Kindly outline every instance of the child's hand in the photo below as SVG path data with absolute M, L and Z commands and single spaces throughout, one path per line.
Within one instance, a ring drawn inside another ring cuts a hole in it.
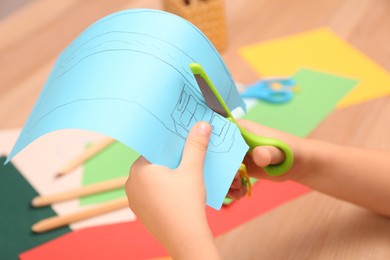
M 283 141 L 289 145 L 294 155 L 294 161 L 293 165 L 289 171 L 283 175 L 274 177 L 266 174 L 263 168 L 269 165 L 274 165 L 283 162 L 284 158 L 283 152 L 277 148 L 272 146 L 259 146 L 254 149 L 251 154 L 248 153 L 245 157 L 243 163 L 246 165 L 249 176 L 257 178 L 261 178 L 276 181 L 294 180 L 300 177 L 298 175 L 298 168 L 302 167 L 306 167 L 310 166 L 306 163 L 310 157 L 310 145 L 307 140 L 267 127 L 261 125 L 247 120 L 238 120 L 239 125 L 251 132 L 258 135 L 278 139 Z M 303 162 L 304 158 L 306 162 Z
M 289 145 L 294 155 L 294 162 L 292 168 L 285 174 L 280 176 L 274 177 L 268 175 L 263 171 L 262 167 L 272 164 L 277 164 L 283 160 L 283 153 L 274 147 L 256 147 L 251 154 L 247 154 L 243 163 L 246 165 L 249 176 L 277 181 L 293 180 L 310 188 L 339 199 L 345 200 L 372 210 L 383 215 L 390 217 L 390 209 L 389 205 L 390 195 L 390 191 L 389 187 L 390 179 L 389 171 L 390 165 L 389 161 L 390 153 L 385 151 L 354 148 L 332 144 L 317 140 L 305 139 L 293 136 L 258 124 L 247 120 L 238 120 L 239 124 L 246 129 L 251 132 L 258 135 L 275 138 L 283 141 Z M 238 188 L 233 183 L 229 192 L 230 196 L 234 199 L 238 199 L 245 195 L 240 186 L 241 191 L 237 191 Z
M 296 180 L 294 179 L 299 178 L 298 169 L 304 165 L 302 161 L 303 161 L 302 151 L 306 151 L 306 158 L 310 157 L 307 147 L 309 145 L 306 140 L 261 125 L 247 120 L 237 120 L 240 125 L 252 133 L 262 136 L 275 138 L 286 142 L 291 148 L 295 156 L 293 167 L 285 174 L 280 176 L 274 177 L 267 175 L 263 169 L 265 167 L 269 165 L 274 165 L 283 162 L 284 158 L 284 155 L 282 151 L 275 147 L 269 146 L 257 146 L 252 152 L 246 155 L 243 162 L 246 166 L 248 174 L 250 177 L 266 179 L 277 181 Z M 241 179 L 238 173 L 237 173 L 228 192 L 227 196 L 234 199 L 239 199 L 246 195 L 247 191 L 246 186 L 241 183 Z
M 145 158 L 141 157 L 131 166 L 130 175 L 125 187 L 131 209 L 153 235 L 164 244 L 173 257 L 181 258 L 192 255 L 197 257 L 211 252 L 211 255 L 203 255 L 207 258 L 218 255 L 215 247 L 213 238 L 208 226 L 205 212 L 206 194 L 203 178 L 203 166 L 210 135 L 212 130 L 210 125 L 204 122 L 199 122 L 190 130 L 184 149 L 181 162 L 177 170 L 149 163 Z

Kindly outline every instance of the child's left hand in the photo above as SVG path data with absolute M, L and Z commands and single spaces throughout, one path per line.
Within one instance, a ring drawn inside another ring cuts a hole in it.
M 141 156 L 131 167 L 130 175 L 125 187 L 131 209 L 153 235 L 165 245 L 174 258 L 183 259 L 187 257 L 201 259 L 210 259 L 219 258 L 211 232 L 208 226 L 205 212 L 206 200 L 206 193 L 203 178 L 203 169 L 206 152 L 212 129 L 210 125 L 203 121 L 194 125 L 189 134 L 185 145 L 180 166 L 176 169 L 170 169 L 166 167 L 152 164 Z

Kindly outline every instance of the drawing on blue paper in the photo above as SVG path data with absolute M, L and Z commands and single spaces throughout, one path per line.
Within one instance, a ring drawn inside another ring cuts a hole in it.
M 208 148 L 209 151 L 214 152 L 228 152 L 233 144 L 235 128 L 232 130 L 230 121 L 223 120 L 221 116 L 209 109 L 203 100 L 198 97 L 201 94 L 197 94 L 188 87 L 184 85 L 180 96 L 176 106 L 172 113 L 172 117 L 175 123 L 175 128 L 177 133 L 185 139 L 188 133 L 194 124 L 199 121 L 203 121 L 207 122 L 211 125 L 213 130 L 212 133 L 213 138 L 210 141 Z

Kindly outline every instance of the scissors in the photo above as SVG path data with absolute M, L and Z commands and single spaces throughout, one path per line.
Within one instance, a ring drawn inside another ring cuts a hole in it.
M 275 146 L 283 152 L 285 157 L 284 161 L 279 164 L 266 166 L 264 169 L 267 174 L 271 176 L 278 176 L 287 172 L 292 166 L 294 159 L 293 153 L 287 144 L 282 141 L 276 139 L 259 136 L 248 131 L 239 125 L 233 117 L 229 109 L 216 88 L 200 64 L 196 63 L 191 63 L 189 66 L 196 79 L 198 85 L 208 106 L 215 112 L 226 118 L 233 123 L 237 125 L 244 139 L 250 148 L 249 150 L 251 153 L 256 146 Z
M 289 102 L 293 97 L 293 88 L 296 84 L 295 80 L 288 78 L 274 78 L 272 79 L 267 79 L 261 80 L 254 84 L 248 87 L 241 95 L 241 97 L 246 98 L 253 98 L 260 99 L 269 103 L 277 104 Z

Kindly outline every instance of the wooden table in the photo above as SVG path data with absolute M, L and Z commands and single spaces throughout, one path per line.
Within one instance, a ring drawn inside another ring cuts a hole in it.
M 218 244 L 225 258 L 234 259 L 390 259 L 390 221 L 360 208 L 316 192 L 312 192 L 267 213 L 217 239 Z M 26 120 L 50 71 L 56 57 L 78 34 L 94 21 L 112 12 L 124 9 L 144 7 L 161 9 L 161 3 L 157 0 L 70 0 L 63 1 L 36 0 L 22 7 L 0 21 L 0 130 L 10 128 L 20 128 Z M 226 7 L 229 35 L 229 47 L 222 55 L 236 80 L 247 84 L 259 78 L 238 56 L 237 49 L 242 46 L 323 26 L 330 26 L 336 33 L 390 71 L 390 3 L 386 0 L 327 0 L 295 0 L 291 1 L 277 0 L 226 0 Z M 382 98 L 336 111 L 329 116 L 309 137 L 341 144 L 372 148 L 381 148 L 390 149 L 390 96 Z M 246 235 L 249 230 L 258 234 L 255 240 Z

